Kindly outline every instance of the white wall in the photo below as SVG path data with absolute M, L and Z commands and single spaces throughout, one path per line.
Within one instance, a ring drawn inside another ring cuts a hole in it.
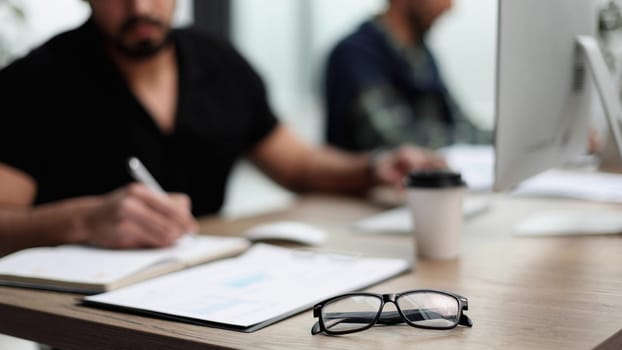
M 74 0 L 56 0 L 52 1 L 38 0 L 13 0 L 14 3 L 24 10 L 26 16 L 26 20 L 20 33 L 18 42 L 15 48 L 15 52 L 21 55 L 26 53 L 32 48 L 39 45 L 54 35 L 58 33 L 80 25 L 88 17 L 89 13 L 88 5 L 84 1 Z
M 297 13 L 302 1 L 280 0 L 272 0 L 268 3 L 264 0 L 244 0 L 238 1 L 234 0 L 232 4 L 233 21 L 233 41 L 244 56 L 251 60 L 268 85 L 279 90 L 292 91 L 297 91 L 302 87 L 296 80 L 299 68 L 295 61 L 298 57 L 297 50 L 299 46 L 297 39 L 300 35 L 298 18 Z
M 496 59 L 496 47 L 498 4 L 498 0 L 454 0 L 454 8 L 441 18 L 430 34 L 429 41 L 432 48 L 437 56 L 449 85 L 461 105 L 473 120 L 490 129 L 493 127 Z

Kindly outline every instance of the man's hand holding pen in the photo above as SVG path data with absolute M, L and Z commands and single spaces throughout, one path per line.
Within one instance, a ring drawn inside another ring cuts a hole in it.
M 198 229 L 198 224 L 191 212 L 191 201 L 187 195 L 178 193 L 167 194 L 138 158 L 133 157 L 128 160 L 128 169 L 131 175 L 137 182 L 103 196 L 82 198 L 77 208 L 76 223 L 73 231 L 77 236 L 75 240 L 82 243 L 108 248 L 121 249 L 154 248 L 170 246 L 182 236 L 189 233 L 196 233 Z
M 163 195 L 155 192 L 143 184 L 135 183 L 100 197 L 85 198 L 82 208 L 82 214 L 76 232 L 81 233 L 84 243 L 107 248 L 127 249 L 140 248 L 152 248 L 169 246 L 186 233 L 198 231 L 198 225 L 191 213 L 191 206 L 190 199 L 185 194 L 173 194 Z

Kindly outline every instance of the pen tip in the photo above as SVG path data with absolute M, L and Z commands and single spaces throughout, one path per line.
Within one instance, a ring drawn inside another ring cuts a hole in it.
M 135 157 L 130 157 L 128 160 L 128 166 L 132 169 L 136 169 L 139 165 L 140 164 L 138 159 Z

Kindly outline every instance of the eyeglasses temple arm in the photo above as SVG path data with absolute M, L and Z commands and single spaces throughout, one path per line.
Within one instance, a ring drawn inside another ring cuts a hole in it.
M 311 334 L 314 335 L 315 335 L 321 332 L 320 326 L 319 322 L 316 322 L 313 326 L 311 330 Z
M 346 312 L 342 313 L 328 313 L 324 315 L 326 321 L 332 321 L 336 324 L 344 322 L 353 323 L 369 323 L 376 317 L 376 313 L 372 312 Z M 433 318 L 445 318 L 440 314 L 429 310 L 422 312 L 419 310 L 407 310 L 404 314 L 408 317 L 411 322 L 427 319 L 431 319 L 430 316 L 436 316 Z M 392 311 L 390 312 L 383 312 L 380 316 L 377 322 L 381 324 L 389 325 L 402 323 L 405 321 L 397 311 Z M 466 315 L 462 313 L 458 324 L 468 327 L 472 327 L 474 322 Z M 320 323 L 316 321 L 311 330 L 312 336 L 321 332 Z M 425 313 L 426 317 L 423 316 Z
M 329 322 L 331 327 L 343 322 L 352 323 L 371 323 L 376 317 L 377 313 L 373 312 L 347 312 L 343 313 L 328 313 L 324 315 L 324 322 Z M 387 320 L 381 323 L 386 324 L 393 324 L 402 323 L 403 321 L 400 315 L 395 312 L 397 317 L 391 317 L 391 321 Z M 313 326 L 311 330 L 311 334 L 314 335 L 322 332 L 319 320 Z
M 340 323 L 344 322 L 353 323 L 369 323 L 374 320 L 377 314 L 374 312 L 338 312 L 333 313 L 328 313 L 324 315 L 324 321 L 337 321 Z M 421 311 L 417 310 L 406 310 L 405 314 L 410 321 L 419 321 L 429 319 L 444 318 L 441 314 L 428 310 Z M 397 324 L 405 322 L 399 312 L 395 311 L 391 311 L 389 312 L 383 312 L 380 316 L 377 322 L 386 325 Z
M 459 321 L 459 325 L 465 326 L 467 327 L 471 327 L 473 326 L 473 322 L 472 321 L 466 314 L 462 313 Z
M 323 316 L 325 321 L 333 321 L 338 320 L 339 322 L 360 323 L 369 323 L 375 319 L 377 314 L 376 312 L 336 312 L 332 313 L 327 313 Z M 378 322 L 385 324 L 394 324 L 404 322 L 401 316 L 398 312 L 394 311 L 392 312 L 384 312 L 382 313 Z
M 415 321 L 421 321 L 427 319 L 442 319 L 440 318 L 447 319 L 442 314 L 429 310 L 424 309 L 422 310 L 410 310 L 404 311 L 405 316 L 412 322 Z M 469 327 L 473 327 L 473 322 L 466 314 L 462 313 L 459 320 L 458 324 L 464 326 Z

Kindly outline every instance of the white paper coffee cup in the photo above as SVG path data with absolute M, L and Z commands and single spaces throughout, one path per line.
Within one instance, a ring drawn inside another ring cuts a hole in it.
M 460 252 L 460 241 L 463 221 L 462 208 L 465 186 L 460 174 L 447 171 L 434 171 L 430 172 L 413 172 L 407 177 L 406 182 L 408 193 L 408 203 L 414 223 L 414 236 L 417 256 L 422 258 L 439 259 L 453 259 L 458 257 Z

